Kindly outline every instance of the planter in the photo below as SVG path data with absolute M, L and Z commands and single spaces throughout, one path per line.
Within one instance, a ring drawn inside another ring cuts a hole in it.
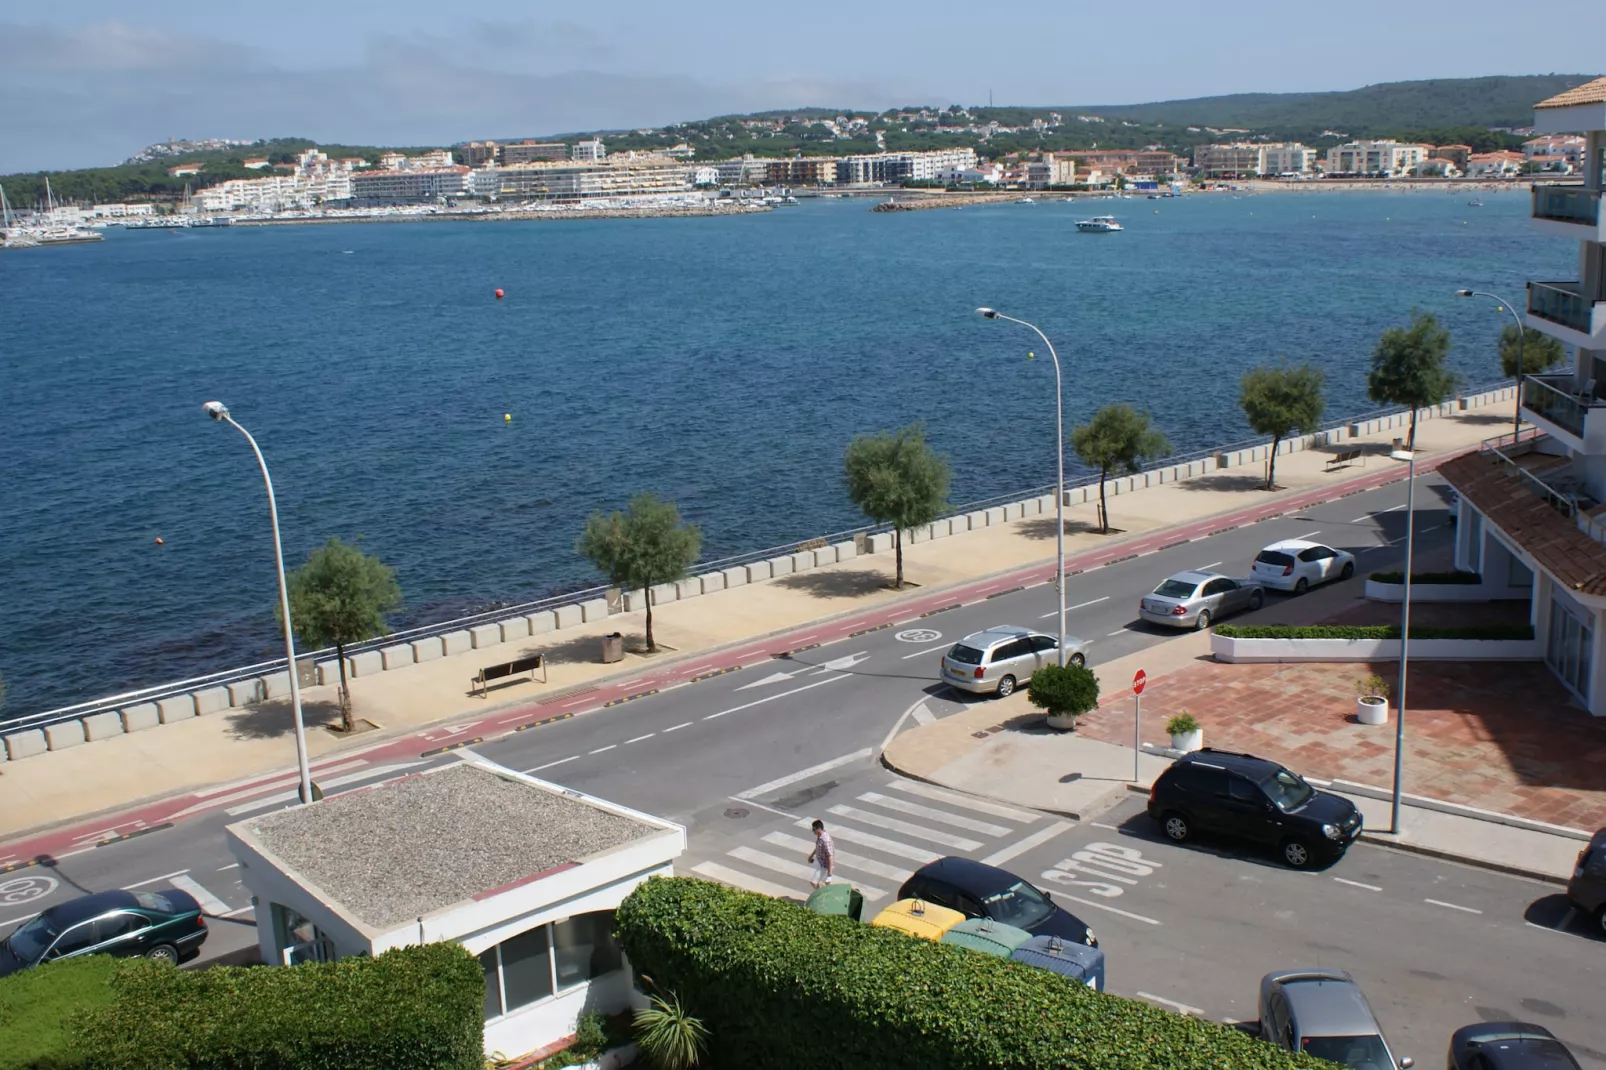
M 1073 731 L 1076 726 L 1076 715 L 1048 714 L 1046 720 L 1049 727 L 1055 729 L 1065 731 Z
M 1425 583 L 1412 580 L 1412 603 L 1474 603 L 1527 598 L 1532 593 L 1526 589 L 1510 589 L 1493 585 Z M 1404 599 L 1404 584 L 1382 583 L 1368 578 L 1365 582 L 1364 594 L 1368 600 L 1398 604 Z
M 1284 663 L 1309 662 L 1362 662 L 1395 661 L 1401 656 L 1401 642 L 1397 639 L 1241 639 L 1211 633 L 1211 652 L 1217 661 L 1233 663 L 1273 662 Z M 1410 654 L 1412 659 L 1454 661 L 1477 660 L 1500 661 L 1540 661 L 1545 656 L 1542 646 L 1537 639 L 1411 639 Z
M 1380 697 L 1362 697 L 1357 699 L 1357 719 L 1361 724 L 1370 725 L 1382 725 L 1387 723 L 1388 717 L 1388 710 L 1387 699 Z
M 1203 746 L 1202 733 L 1202 727 L 1186 733 L 1174 733 L 1170 735 L 1172 749 L 1184 753 L 1200 750 Z

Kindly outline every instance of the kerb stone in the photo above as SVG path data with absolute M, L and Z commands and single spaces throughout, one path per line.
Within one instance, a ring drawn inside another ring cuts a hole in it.
M 44 732 L 48 748 L 52 751 L 62 750 L 85 743 L 86 739 L 83 722 L 79 720 L 69 721 L 45 727 Z
M 158 707 L 153 703 L 146 703 L 119 710 L 118 714 L 124 732 L 130 733 L 155 727 L 161 723 Z
M 114 711 L 107 711 L 82 718 L 85 736 L 89 742 L 124 734 L 124 729 L 121 717 Z

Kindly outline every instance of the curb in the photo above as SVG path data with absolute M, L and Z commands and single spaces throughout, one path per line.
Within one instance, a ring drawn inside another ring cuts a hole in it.
M 877 757 L 878 762 L 885 768 L 903 778 L 927 784 L 983 801 L 989 801 L 1079 822 L 1088 821 L 1104 813 L 1118 805 L 1123 788 L 1132 788 L 1130 784 L 1112 786 L 1090 806 L 1081 811 L 1073 811 L 1022 803 L 1014 800 L 984 795 L 901 769 L 890 761 L 883 750 Z

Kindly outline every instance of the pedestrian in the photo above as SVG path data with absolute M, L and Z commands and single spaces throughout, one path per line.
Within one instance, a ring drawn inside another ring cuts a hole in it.
M 812 822 L 812 828 L 815 838 L 815 845 L 807 860 L 815 866 L 810 880 L 812 887 L 816 889 L 832 882 L 834 872 L 835 854 L 834 844 L 822 820 L 817 819 Z

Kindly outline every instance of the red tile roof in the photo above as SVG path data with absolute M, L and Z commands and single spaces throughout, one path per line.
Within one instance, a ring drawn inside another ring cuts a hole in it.
M 1586 104 L 1606 103 L 1606 77 L 1601 77 L 1535 104 L 1534 109 L 1560 108 Z

